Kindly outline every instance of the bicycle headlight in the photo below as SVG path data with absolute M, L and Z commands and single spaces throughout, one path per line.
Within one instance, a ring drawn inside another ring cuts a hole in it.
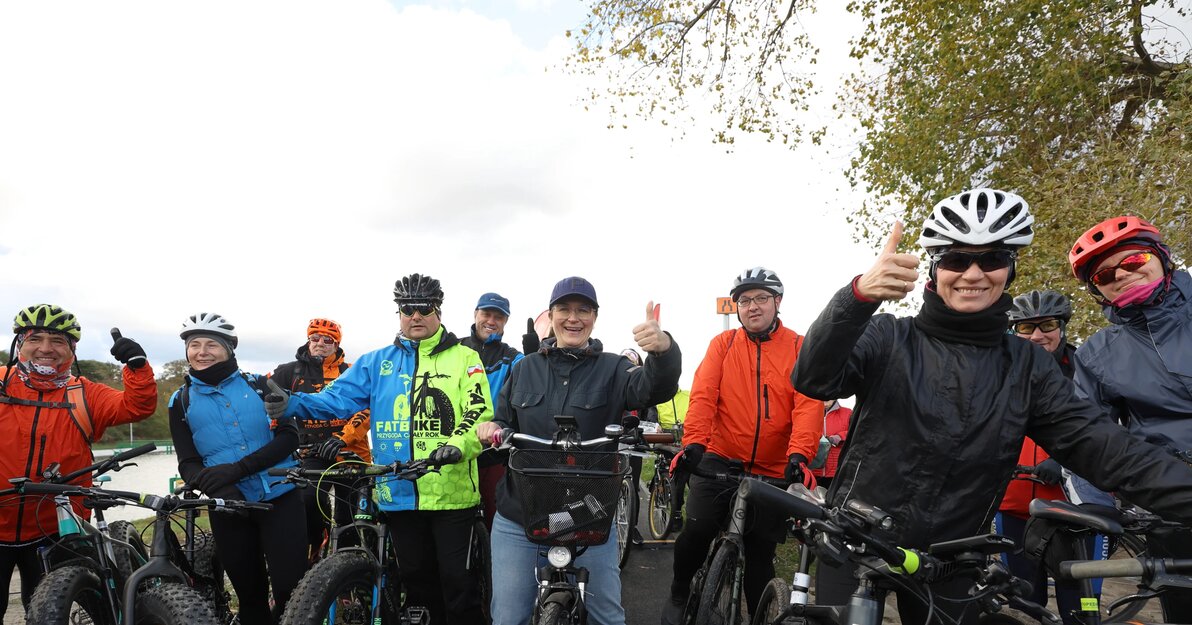
M 569 565 L 572 560 L 572 556 L 571 552 L 567 547 L 557 546 L 553 546 L 548 550 L 547 557 L 550 564 L 557 568 L 563 568 Z

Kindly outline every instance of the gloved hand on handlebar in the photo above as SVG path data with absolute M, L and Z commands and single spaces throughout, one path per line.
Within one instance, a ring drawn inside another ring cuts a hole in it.
M 672 475 L 681 470 L 690 472 L 699 465 L 706 450 L 704 445 L 696 443 L 692 443 L 685 446 L 672 460 L 670 466 L 670 470 Z
M 793 483 L 797 482 L 801 483 L 810 490 L 814 490 L 817 485 L 816 479 L 811 470 L 807 465 L 807 460 L 803 455 L 795 453 L 789 456 L 789 461 L 784 474 L 785 479 Z
M 438 465 L 454 464 L 461 461 L 463 455 L 460 449 L 451 445 L 443 445 L 432 452 L 428 458 L 431 463 Z
M 332 435 L 315 449 L 315 454 L 322 459 L 331 462 L 335 462 L 340 451 L 345 447 L 346 443 L 339 437 Z
M 216 489 L 212 492 L 203 492 L 209 498 L 216 498 L 228 500 L 244 500 L 244 497 L 241 491 L 233 483 Z
M 1049 458 L 1035 466 L 1032 473 L 1045 484 L 1050 485 L 1059 485 L 1062 481 L 1062 466 L 1054 459 Z

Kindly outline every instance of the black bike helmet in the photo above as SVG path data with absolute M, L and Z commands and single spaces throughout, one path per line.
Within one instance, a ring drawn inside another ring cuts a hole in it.
M 429 276 L 413 273 L 400 279 L 395 283 L 394 292 L 394 301 L 399 304 L 406 303 L 425 303 L 437 306 L 442 303 L 444 294 L 439 281 Z
M 1026 320 L 1049 318 L 1056 318 L 1065 322 L 1069 321 L 1072 315 L 1072 309 L 1068 296 L 1053 290 L 1034 290 L 1014 298 L 1012 307 L 1008 314 L 1011 324 Z
M 784 291 L 782 282 L 774 272 L 763 267 L 759 266 L 744 270 L 734 281 L 730 296 L 734 299 L 742 292 L 756 288 L 764 289 L 776 296 L 782 296 Z

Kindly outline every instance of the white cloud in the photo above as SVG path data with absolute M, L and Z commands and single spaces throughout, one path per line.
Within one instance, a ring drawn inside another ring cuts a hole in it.
M 513 300 L 510 343 L 518 346 L 526 318 L 542 311 L 554 281 L 577 273 L 594 281 L 603 304 L 596 334 L 611 351 L 627 347 L 647 299 L 663 302 L 663 322 L 685 351 L 685 387 L 722 320 L 712 309 L 739 270 L 762 263 L 776 270 L 789 286 L 782 318 L 803 332 L 835 289 L 867 267 L 873 254 L 853 245 L 839 206 L 848 204 L 838 172 L 842 157 L 743 140 L 731 155 L 694 129 L 685 140 L 645 122 L 626 132 L 609 132 L 605 116 L 576 107 L 577 81 L 552 69 L 568 45 L 561 36 L 534 48 L 518 36 L 509 21 L 462 10 L 409 6 L 396 9 L 385 2 L 253 1 L 180 4 L 158 2 L 5 4 L 0 14 L 0 228 L 3 232 L 0 315 L 37 301 L 55 301 L 77 312 L 84 325 L 83 357 L 107 358 L 107 326 L 144 341 L 155 363 L 182 356 L 176 332 L 184 317 L 204 309 L 225 314 L 241 331 L 240 359 L 256 371 L 290 359 L 310 316 L 331 316 L 345 324 L 345 348 L 353 357 L 390 341 L 397 328 L 390 291 L 395 278 L 417 270 L 442 279 L 447 295 L 445 322 L 456 333 L 466 333 L 478 294 L 495 289 Z

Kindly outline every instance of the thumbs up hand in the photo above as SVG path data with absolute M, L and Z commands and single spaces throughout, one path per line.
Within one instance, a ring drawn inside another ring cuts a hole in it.
M 904 299 L 908 293 L 914 289 L 915 282 L 918 278 L 918 257 L 912 254 L 898 253 L 897 248 L 903 233 L 903 224 L 897 221 L 881 252 L 872 267 L 862 275 L 856 283 L 857 292 L 866 299 L 877 301 L 892 301 Z
M 647 305 L 645 322 L 636 326 L 633 330 L 635 343 L 644 351 L 648 353 L 664 353 L 671 347 L 671 338 L 661 330 L 659 321 L 660 313 L 660 306 L 651 301 Z

